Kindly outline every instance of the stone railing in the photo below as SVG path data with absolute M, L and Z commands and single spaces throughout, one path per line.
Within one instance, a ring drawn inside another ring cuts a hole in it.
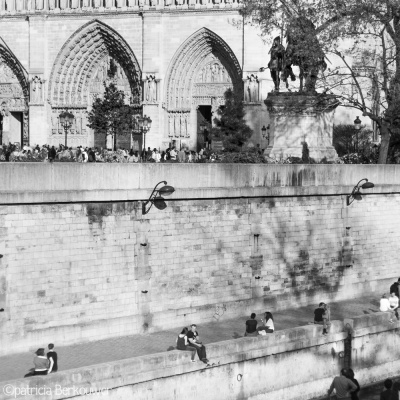
M 2 0 L 0 4 L 0 15 L 35 13 L 59 13 L 90 12 L 94 11 L 97 12 L 118 11 L 141 10 L 196 9 L 219 8 L 234 8 L 239 6 L 242 0 Z

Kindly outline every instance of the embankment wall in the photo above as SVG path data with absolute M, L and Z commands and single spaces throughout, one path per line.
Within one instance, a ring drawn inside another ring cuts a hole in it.
M 390 281 L 398 277 L 400 225 L 400 168 L 396 166 L 288 165 L 230 165 L 150 164 L 138 165 L 26 164 L 0 164 L 0 267 L 0 307 L 6 310 L 0 314 L 1 355 L 36 349 L 40 343 L 56 342 L 66 344 L 160 330 L 255 312 L 348 298 L 371 292 L 377 297 L 389 288 Z M 148 199 L 153 186 L 163 179 L 176 188 L 163 211 L 152 208 L 148 214 L 142 215 L 141 201 Z M 376 183 L 361 200 L 346 206 L 346 196 L 362 177 Z

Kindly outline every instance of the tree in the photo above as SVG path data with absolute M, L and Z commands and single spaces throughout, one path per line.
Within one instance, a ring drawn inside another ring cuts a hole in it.
M 135 111 L 132 106 L 125 104 L 125 95 L 123 91 L 119 91 L 114 83 L 104 84 L 105 89 L 104 96 L 101 98 L 97 97 L 93 104 L 92 109 L 88 115 L 88 127 L 94 130 L 95 135 L 97 134 L 105 135 L 105 147 L 107 147 L 107 140 L 110 135 L 113 139 L 113 149 L 116 150 L 117 146 L 117 135 L 123 135 L 130 134 L 134 127 L 133 124 L 133 118 Z
M 381 143 L 378 163 L 386 163 L 392 135 L 399 135 L 400 121 L 400 0 L 248 0 L 244 0 L 243 16 L 251 18 L 252 23 L 260 26 L 264 34 L 270 34 L 277 30 L 282 32 L 292 21 L 303 18 L 311 20 L 315 25 L 315 31 L 329 62 L 332 54 L 342 62 L 340 67 L 330 67 L 320 82 L 324 92 L 333 92 L 345 107 L 350 107 L 360 110 L 363 116 L 369 117 L 381 134 Z M 341 50 L 350 38 L 353 44 L 347 53 Z M 374 43 L 373 49 L 364 48 L 359 44 L 365 42 Z M 350 54 L 361 61 L 355 67 L 349 58 Z M 312 47 L 304 50 L 312 52 Z
M 240 96 L 234 93 L 232 89 L 228 89 L 224 94 L 225 100 L 225 105 L 217 110 L 218 117 L 214 118 L 215 127 L 211 129 L 211 136 L 213 140 L 222 141 L 225 151 L 234 152 L 242 151 L 243 146 L 250 138 L 253 132 L 249 126 L 246 123 L 244 119 L 245 114 L 243 101 Z
M 368 163 L 372 162 L 371 153 L 374 153 L 374 145 L 372 141 L 373 133 L 374 132 L 364 126 L 358 131 L 355 129 L 354 125 L 348 124 L 342 124 L 338 125 L 335 125 L 333 131 L 333 145 L 337 151 L 339 158 L 351 154 L 356 154 L 361 162 L 365 163 L 369 159 Z

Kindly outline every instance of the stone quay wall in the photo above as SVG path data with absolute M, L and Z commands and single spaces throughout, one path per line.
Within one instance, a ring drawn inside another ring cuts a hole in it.
M 36 349 L 40 343 L 54 342 L 67 344 L 154 331 L 214 320 L 223 320 L 237 315 L 355 297 L 370 292 L 379 297 L 398 276 L 400 223 L 400 170 L 399 166 L 289 165 L 182 165 L 176 164 L 154 165 L 10 164 L 0 164 L 0 255 L 0 307 L 6 310 L 0 314 L 1 355 Z M 141 203 L 147 199 L 156 183 L 164 179 L 176 189 L 162 212 L 153 207 L 148 214 L 142 216 Z M 362 199 L 346 207 L 346 196 L 361 178 L 367 178 L 376 184 Z
M 338 375 L 346 357 L 344 341 L 347 337 L 346 326 L 351 326 L 353 330 L 352 351 L 352 367 L 361 386 L 400 374 L 400 350 L 399 321 L 390 326 L 387 313 L 377 313 L 343 321 L 332 321 L 331 333 L 326 337 L 321 335 L 322 326 L 310 325 L 284 330 L 263 337 L 241 338 L 207 345 L 207 352 L 216 365 L 209 368 L 190 362 L 190 353 L 177 350 L 59 372 L 45 377 L 35 377 L 0 383 L 0 400 L 18 398 L 43 399 L 59 400 L 68 398 L 113 399 L 179 400 L 187 397 L 208 400 L 218 399 L 231 400 L 262 400 L 267 395 L 269 400 L 291 400 L 326 399 L 326 393 L 334 376 Z

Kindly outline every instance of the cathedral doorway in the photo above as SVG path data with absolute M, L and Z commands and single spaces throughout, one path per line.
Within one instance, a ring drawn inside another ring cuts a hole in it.
M 209 148 L 211 144 L 211 140 L 210 133 L 212 126 L 212 107 L 207 105 L 202 105 L 197 108 L 197 151 L 203 148 Z

